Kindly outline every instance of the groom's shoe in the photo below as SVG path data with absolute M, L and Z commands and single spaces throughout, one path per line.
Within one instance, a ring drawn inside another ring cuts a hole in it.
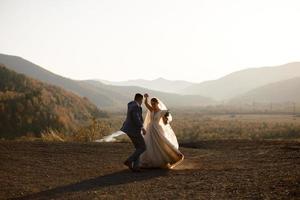
M 132 171 L 135 172 L 141 172 L 142 171 L 138 164 L 138 162 L 133 162 L 133 167 Z
M 135 172 L 142 172 L 141 168 L 139 167 L 133 167 L 132 171 Z
M 129 169 L 133 171 L 133 162 L 131 162 L 127 160 L 124 162 L 124 166 L 125 164 Z

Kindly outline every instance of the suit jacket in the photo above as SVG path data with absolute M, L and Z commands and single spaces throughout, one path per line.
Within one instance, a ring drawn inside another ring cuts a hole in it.
M 122 126 L 121 131 L 125 132 L 127 134 L 140 134 L 143 126 L 142 107 L 138 105 L 139 104 L 135 101 L 132 101 L 128 103 L 127 114 L 126 119 Z

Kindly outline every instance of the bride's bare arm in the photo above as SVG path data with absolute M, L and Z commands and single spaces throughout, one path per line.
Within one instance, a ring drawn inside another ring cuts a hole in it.
M 151 113 L 153 110 L 152 106 L 148 103 L 148 99 L 149 95 L 148 94 L 144 94 L 145 100 L 144 101 L 145 105 L 149 111 L 150 109 Z

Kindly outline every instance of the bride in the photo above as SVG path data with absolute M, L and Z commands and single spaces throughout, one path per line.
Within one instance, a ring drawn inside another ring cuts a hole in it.
M 148 100 L 149 95 L 145 93 L 145 105 L 148 110 L 145 119 L 144 123 L 144 127 L 146 130 L 146 134 L 144 138 L 146 146 L 146 151 L 141 155 L 139 164 L 141 168 L 165 168 L 172 169 L 184 160 L 184 155 L 178 150 L 179 146 L 176 136 L 171 127 L 169 123 L 172 119 L 172 118 L 163 102 L 156 98 L 152 98 L 149 105 Z

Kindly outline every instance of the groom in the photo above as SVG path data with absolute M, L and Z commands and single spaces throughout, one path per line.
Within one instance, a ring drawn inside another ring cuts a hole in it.
M 123 163 L 130 168 L 132 171 L 136 172 L 140 171 L 139 164 L 139 158 L 142 153 L 146 150 L 146 147 L 144 139 L 142 135 L 141 134 L 142 131 L 145 136 L 146 132 L 146 131 L 143 127 L 142 107 L 141 107 L 143 100 L 143 95 L 137 93 L 134 98 L 134 101 L 129 102 L 128 105 L 127 112 L 127 116 L 125 121 L 122 126 L 121 131 L 125 132 L 131 140 L 134 145 L 135 149 L 134 153 Z

